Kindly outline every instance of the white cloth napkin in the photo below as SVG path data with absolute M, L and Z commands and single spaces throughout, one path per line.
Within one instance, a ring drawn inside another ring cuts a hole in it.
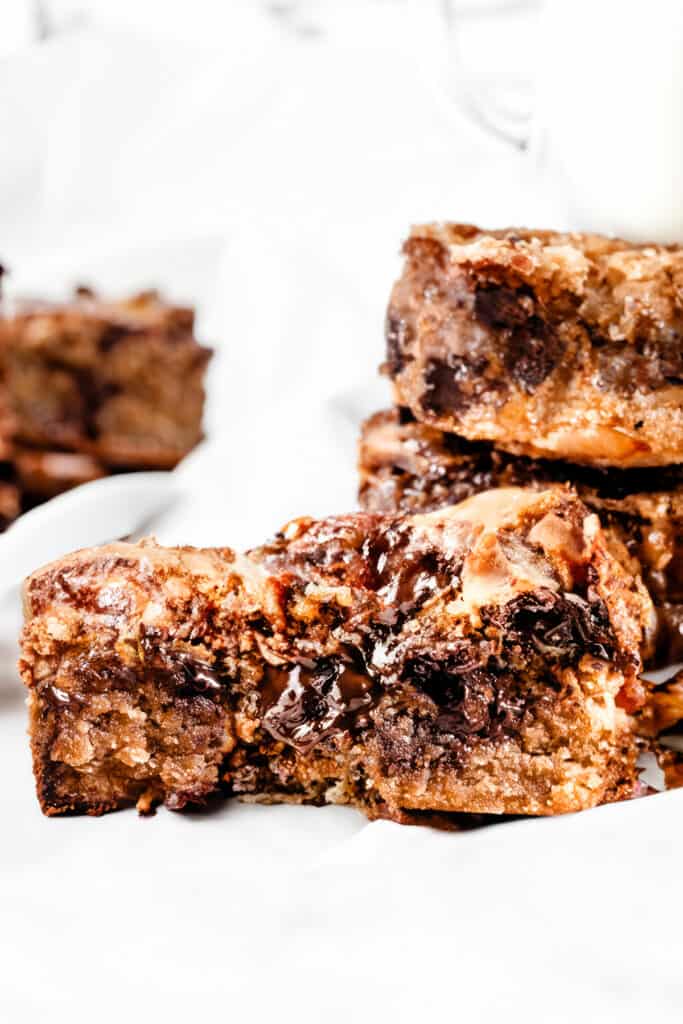
M 84 278 L 112 290 L 158 282 L 174 294 L 199 301 L 201 333 L 218 349 L 210 379 L 207 441 L 179 470 L 188 496 L 155 530 L 162 541 L 245 546 L 263 539 L 292 515 L 338 512 L 355 504 L 355 445 L 360 417 L 388 402 L 388 386 L 375 375 L 382 355 L 382 318 L 402 236 L 410 222 L 447 216 L 492 224 L 554 219 L 517 157 L 473 134 L 443 98 L 439 67 L 448 52 L 435 15 L 425 28 L 414 5 L 396 5 L 400 16 L 366 38 L 361 8 L 353 14 L 356 28 L 314 38 L 287 31 L 276 21 L 225 42 L 225 57 L 198 43 L 92 28 L 65 34 L 0 66 L 0 124 L 5 158 L 0 166 L 0 247 L 18 288 L 45 291 Z M 6 1021 L 267 1020 L 297 1021 L 604 1021 L 680 1020 L 683 995 L 680 934 L 682 797 L 676 792 L 558 820 L 523 821 L 456 835 L 366 821 L 353 810 L 227 805 L 208 814 L 180 815 L 163 811 L 147 822 L 128 811 L 98 820 L 42 818 L 35 803 L 20 688 L 12 675 L 0 689 L 1 895 L 0 1008 Z

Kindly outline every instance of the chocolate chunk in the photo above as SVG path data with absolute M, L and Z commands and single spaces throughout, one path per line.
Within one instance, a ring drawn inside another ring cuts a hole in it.
M 564 666 L 575 664 L 586 653 L 607 660 L 613 659 L 617 644 L 609 622 L 609 616 L 604 602 L 598 598 L 589 601 L 575 593 L 558 593 L 540 588 L 533 593 L 523 594 L 501 608 L 481 610 L 482 620 L 496 626 L 501 632 L 505 648 L 517 645 L 524 651 L 534 650 L 546 660 L 556 661 Z
M 262 721 L 263 726 L 273 737 L 289 744 L 302 752 L 309 751 L 330 736 L 352 729 L 363 720 L 361 713 L 369 709 L 373 702 L 373 683 L 356 653 L 297 664 L 284 668 L 267 667 L 261 699 L 265 709 Z
M 403 426 L 416 422 L 416 418 L 410 409 L 404 406 L 399 406 L 397 412 L 399 424 Z
M 146 657 L 146 663 L 155 671 L 163 674 L 163 681 L 176 695 L 189 697 L 204 696 L 214 699 L 224 693 L 229 680 L 219 673 L 215 667 L 193 656 L 190 652 L 174 649 L 167 644 L 156 641 L 152 635 L 142 638 L 141 645 Z
M 443 661 L 423 658 L 407 662 L 403 677 L 429 697 L 436 706 L 435 728 L 439 732 L 451 734 L 462 741 L 474 736 L 490 739 L 499 739 L 507 732 L 517 728 L 524 710 L 524 699 L 513 691 L 511 677 L 497 670 L 490 654 L 485 646 L 463 642 L 460 649 Z
M 486 646 L 463 641 L 461 646 L 444 659 L 428 656 L 408 660 L 401 676 L 407 690 L 402 700 L 387 707 L 381 706 L 373 717 L 383 766 L 390 775 L 406 771 L 419 771 L 437 763 L 454 770 L 466 762 L 472 747 L 481 742 L 498 742 L 518 731 L 527 705 L 512 675 L 498 671 Z
M 425 372 L 425 389 L 421 397 L 422 408 L 442 416 L 456 410 L 464 411 L 488 391 L 496 390 L 497 385 L 487 380 L 484 375 L 488 362 L 483 356 L 471 360 L 449 354 L 448 360 L 433 359 L 428 362 Z
M 106 660 L 99 658 L 90 658 L 85 654 L 81 660 L 78 673 L 84 681 L 89 691 L 94 692 L 107 692 L 113 689 L 134 690 L 138 685 L 138 678 L 134 670 L 117 659 Z
M 548 377 L 560 360 L 562 349 L 560 341 L 550 330 L 545 322 L 537 317 L 530 317 L 525 326 L 506 332 L 503 361 L 505 368 L 510 374 L 515 383 L 527 393 L 533 392 Z
M 537 305 L 529 288 L 521 288 L 516 290 L 503 287 L 479 288 L 475 294 L 474 317 L 498 332 L 504 366 L 514 382 L 526 392 L 531 393 L 548 377 L 562 357 L 562 345 L 548 324 L 538 313 Z
M 418 607 L 434 594 L 448 586 L 457 575 L 460 567 L 445 564 L 433 549 L 425 550 L 409 546 L 410 534 L 400 525 L 384 527 L 370 535 L 363 546 L 362 553 L 368 564 L 368 582 L 391 610 L 387 613 L 386 625 L 392 625 L 399 621 L 401 616 Z
M 534 311 L 534 300 L 529 289 L 522 289 L 516 290 L 500 286 L 501 287 L 481 288 L 476 290 L 474 302 L 474 317 L 489 326 L 498 329 L 525 325 Z
M 84 703 L 84 699 L 80 694 L 67 692 L 52 684 L 47 684 L 41 690 L 41 698 L 45 701 L 47 705 L 57 709 L 63 709 L 70 708 L 72 705 L 76 707 Z

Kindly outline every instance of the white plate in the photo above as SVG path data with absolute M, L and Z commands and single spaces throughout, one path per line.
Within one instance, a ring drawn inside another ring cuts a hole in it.
M 2 577 L 0 581 L 0 596 L 4 596 L 36 568 L 73 550 L 118 539 L 139 532 L 156 516 L 168 509 L 179 498 L 181 487 L 177 476 L 170 472 L 140 472 L 112 476 L 84 484 L 52 499 L 21 516 L 0 538 L 0 559 L 2 566 Z

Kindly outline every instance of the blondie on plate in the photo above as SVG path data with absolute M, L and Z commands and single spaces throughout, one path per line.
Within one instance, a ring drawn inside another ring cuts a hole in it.
M 223 791 L 251 800 L 353 804 L 370 816 L 416 821 L 424 811 L 546 815 L 576 810 L 631 796 L 637 789 L 635 716 L 646 701 L 639 654 L 651 607 L 645 590 L 610 554 L 598 518 L 570 491 L 506 489 L 480 494 L 457 506 L 419 515 L 358 514 L 289 523 L 271 542 L 242 556 L 226 549 L 162 548 L 151 542 L 112 545 L 76 552 L 34 573 L 26 582 L 21 671 L 29 692 L 31 740 L 39 801 L 45 813 L 98 813 L 135 803 L 144 812 L 160 801 L 176 809 Z

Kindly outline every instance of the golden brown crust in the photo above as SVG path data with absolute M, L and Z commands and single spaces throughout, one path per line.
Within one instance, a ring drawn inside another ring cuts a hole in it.
M 432 514 L 401 517 L 359 514 L 321 520 L 297 519 L 266 545 L 244 557 L 223 550 L 164 549 L 150 543 L 113 545 L 76 553 L 37 572 L 26 583 L 21 671 L 30 693 L 32 743 L 39 798 L 46 813 L 98 812 L 137 801 L 144 812 L 159 799 L 175 809 L 224 788 L 247 799 L 353 803 L 373 817 L 435 811 L 483 813 L 550 814 L 587 807 L 631 793 L 636 779 L 632 715 L 644 702 L 638 651 L 646 599 L 609 554 L 597 520 L 569 492 L 507 489 Z
M 677 246 L 637 245 L 596 236 L 515 229 L 485 232 L 468 225 L 438 224 L 415 228 L 405 245 L 406 267 L 391 296 L 387 321 L 388 371 L 393 379 L 397 402 L 428 423 L 475 440 L 490 440 L 514 453 L 599 465 L 642 466 L 683 462 L 683 249 Z

